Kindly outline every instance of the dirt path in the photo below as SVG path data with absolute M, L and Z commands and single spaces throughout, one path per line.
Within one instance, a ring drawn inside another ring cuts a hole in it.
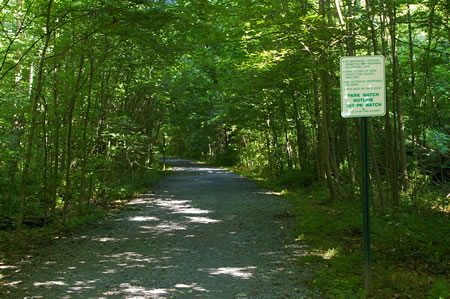
M 179 174 L 162 179 L 152 194 L 144 194 L 130 204 L 133 209 L 120 213 L 116 219 L 90 226 L 82 232 L 38 250 L 17 265 L 4 265 L 5 282 L 0 291 L 0 297 L 5 298 L 169 298 L 173 297 L 184 298 L 198 297 L 203 298 L 302 298 L 308 292 L 301 282 L 309 270 L 296 267 L 292 262 L 296 255 L 301 255 L 306 251 L 299 242 L 295 242 L 290 234 L 294 221 L 287 213 L 287 204 L 279 198 L 256 186 L 253 182 L 219 168 L 215 168 L 180 160 L 173 160 L 174 170 Z

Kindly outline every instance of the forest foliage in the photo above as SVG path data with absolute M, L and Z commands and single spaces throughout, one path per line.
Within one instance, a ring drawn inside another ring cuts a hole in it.
M 18 239 L 24 224 L 62 223 L 88 213 L 92 208 L 131 194 L 138 185 L 160 170 L 159 157 L 167 150 L 168 154 L 206 160 L 223 165 L 235 165 L 275 180 L 288 187 L 309 187 L 316 183 L 327 188 L 326 204 L 359 202 L 360 179 L 360 127 L 357 119 L 343 119 L 340 114 L 339 59 L 343 56 L 381 55 L 386 58 L 387 98 L 386 116 L 369 119 L 369 147 L 372 207 L 375 214 L 384 215 L 406 208 L 413 212 L 424 211 L 448 215 L 449 201 L 449 72 L 448 9 L 446 0 L 385 0 L 381 1 L 343 0 L 296 1 L 250 0 L 136 0 L 114 1 L 2 0 L 0 4 L 0 215 L 2 228 L 14 228 Z

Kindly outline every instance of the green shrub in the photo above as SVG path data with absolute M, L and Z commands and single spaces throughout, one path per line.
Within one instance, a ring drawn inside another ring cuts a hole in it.
M 221 166 L 230 167 L 238 164 L 239 160 L 239 156 L 237 154 L 233 153 L 229 154 L 219 154 L 213 157 L 208 161 L 206 161 L 210 164 Z
M 429 297 L 427 298 L 435 298 L 444 299 L 449 297 L 450 291 L 450 284 L 448 281 L 442 280 L 438 280 L 438 281 L 434 283 L 432 288 L 431 289 L 428 293 Z
M 313 171 L 309 170 L 295 170 L 287 173 L 281 176 L 276 182 L 280 187 L 282 187 L 290 189 L 298 189 L 311 186 L 313 184 L 314 180 L 314 175 Z

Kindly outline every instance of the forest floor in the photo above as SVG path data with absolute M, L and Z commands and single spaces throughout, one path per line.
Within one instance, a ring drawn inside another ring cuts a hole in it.
M 289 212 L 289 202 L 267 190 L 261 188 L 251 181 L 220 168 L 215 168 L 185 160 L 172 160 L 174 175 L 164 177 L 151 193 L 143 194 L 127 204 L 126 208 L 111 219 L 104 219 L 82 227 L 69 235 L 54 240 L 42 248 L 35 248 L 24 256 L 11 256 L 1 264 L 3 276 L 0 280 L 0 298 L 107 298 L 170 298 L 174 297 L 243 298 L 299 298 L 312 296 L 304 284 L 314 271 L 308 266 L 299 268 L 295 261 L 299 256 L 307 255 L 309 250 L 307 244 L 293 237 L 296 220 Z

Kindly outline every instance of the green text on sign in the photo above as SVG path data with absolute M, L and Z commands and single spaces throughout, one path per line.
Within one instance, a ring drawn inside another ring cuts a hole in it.
M 348 56 L 346 57 L 341 57 L 340 63 L 341 83 L 341 114 L 343 118 L 356 117 L 365 117 L 382 116 L 386 114 L 385 79 L 385 58 L 382 56 Z

